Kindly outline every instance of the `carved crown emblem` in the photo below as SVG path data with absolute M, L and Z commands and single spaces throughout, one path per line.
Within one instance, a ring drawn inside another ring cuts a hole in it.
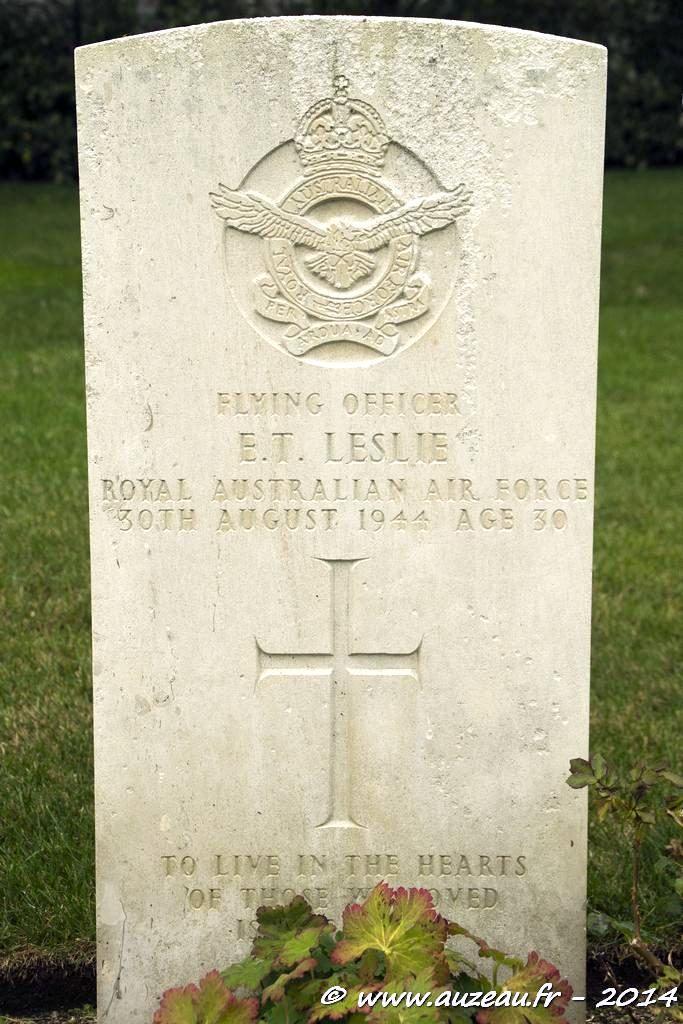
M 305 171 L 308 175 L 327 165 L 367 168 L 378 170 L 382 168 L 390 141 L 381 118 L 377 111 L 367 103 L 348 97 L 349 82 L 345 75 L 337 75 L 334 80 L 334 96 L 314 104 L 302 118 L 293 142 Z
M 265 244 L 265 273 L 256 274 L 252 304 L 261 320 L 286 326 L 279 345 L 298 358 L 323 345 L 340 349 L 348 366 L 349 346 L 370 349 L 384 357 L 393 353 L 401 343 L 401 327 L 423 318 L 432 304 L 432 280 L 420 264 L 420 237 L 452 227 L 470 208 L 471 193 L 461 184 L 444 190 L 422 163 L 418 173 L 438 187 L 424 196 L 402 199 L 400 189 L 382 176 L 392 143 L 379 114 L 370 104 L 349 96 L 349 81 L 343 74 L 334 78 L 334 95 L 311 106 L 301 120 L 291 143 L 304 173 L 285 194 L 276 197 L 251 187 L 252 171 L 237 190 L 222 184 L 209 196 L 215 212 L 225 223 L 226 255 L 239 248 L 238 237 L 246 235 L 259 236 Z M 244 259 L 239 258 L 235 273 L 228 273 L 232 281 L 244 277 Z M 258 169 L 274 158 L 272 153 L 256 165 Z M 405 149 L 404 160 L 419 163 Z

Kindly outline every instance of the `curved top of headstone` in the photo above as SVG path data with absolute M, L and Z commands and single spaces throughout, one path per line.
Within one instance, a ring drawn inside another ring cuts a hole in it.
M 560 44 L 591 48 L 608 54 L 605 46 L 591 41 L 495 24 L 450 19 L 352 15 L 312 15 L 305 15 L 243 18 L 209 22 L 114 38 L 77 47 L 75 53 L 89 51 L 118 44 L 133 45 L 145 40 L 154 40 L 171 44 L 187 37 L 228 30 L 242 30 L 246 27 L 265 29 L 269 27 L 304 29 L 314 25 L 323 26 L 334 26 L 336 32 L 342 23 L 351 28 L 366 27 L 370 30 L 379 29 L 386 32 L 409 30 L 412 34 L 424 32 L 435 26 L 448 30 L 475 32 L 490 37 L 494 36 L 534 40 L 542 39 Z

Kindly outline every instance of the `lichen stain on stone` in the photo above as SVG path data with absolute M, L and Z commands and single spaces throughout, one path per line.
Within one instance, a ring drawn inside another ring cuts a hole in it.
M 151 712 L 151 706 L 146 698 L 137 695 L 135 699 L 135 708 L 136 714 L 141 715 L 147 714 Z
M 604 62 L 604 53 L 600 49 L 587 47 L 581 52 L 577 52 L 577 47 L 569 44 L 558 48 L 558 41 L 552 37 L 492 36 L 482 40 L 482 45 L 490 51 L 491 56 L 486 77 L 488 87 L 484 96 L 487 112 L 502 125 L 515 125 L 538 126 L 541 122 L 543 111 L 548 103 L 561 98 L 574 98 L 579 90 L 589 82 L 589 76 L 594 72 L 596 61 Z

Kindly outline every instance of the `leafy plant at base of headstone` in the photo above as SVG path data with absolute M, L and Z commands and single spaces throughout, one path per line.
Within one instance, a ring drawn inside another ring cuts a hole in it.
M 570 775 L 566 782 L 573 789 L 590 788 L 595 795 L 598 821 L 610 814 L 619 822 L 631 843 L 631 893 L 632 922 L 616 920 L 605 913 L 599 915 L 602 920 L 625 938 L 634 954 L 655 976 L 658 989 L 673 991 L 683 985 L 683 972 L 674 966 L 661 960 L 643 935 L 640 893 L 643 843 L 649 830 L 655 826 L 664 813 L 683 829 L 683 777 L 665 765 L 649 766 L 639 763 L 624 776 L 619 776 L 598 752 L 589 760 L 575 758 L 570 761 Z M 674 885 L 678 895 L 683 897 L 683 845 L 675 839 L 667 848 L 673 862 L 678 864 L 678 877 Z M 683 1011 L 675 1006 L 672 999 L 671 1005 L 657 1010 L 666 1013 L 668 1021 L 683 1021 Z
M 166 991 L 153 1024 L 249 1024 L 257 1019 L 264 1024 L 296 1024 L 343 1021 L 347 1024 L 549 1024 L 563 1020 L 573 990 L 555 968 L 533 951 L 525 961 L 504 955 L 456 923 L 448 921 L 436 911 L 431 894 L 425 889 L 393 889 L 383 882 L 375 886 L 364 903 L 349 905 L 344 912 L 341 932 L 298 895 L 289 905 L 257 910 L 258 931 L 249 957 L 219 973 L 214 971 L 196 986 Z M 479 957 L 491 962 L 491 978 L 446 943 L 450 937 L 464 938 L 477 944 Z M 334 988 L 344 991 L 338 1002 L 320 1002 L 323 994 Z M 377 995 L 377 1002 L 358 1007 L 358 994 Z M 422 1004 L 406 1005 L 405 993 L 423 994 Z M 383 1005 L 381 997 L 393 997 L 394 1005 Z M 481 1006 L 481 993 L 489 993 L 488 1002 Z M 552 1001 L 545 998 L 552 991 L 557 993 Z
M 161 1005 L 153 1020 L 167 1024 L 185 1024 L 185 1022 L 204 1022 L 212 1024 L 251 1024 L 258 1016 L 258 1000 L 254 998 L 241 999 L 228 989 L 217 970 L 206 975 L 199 984 L 167 990 L 162 998 Z

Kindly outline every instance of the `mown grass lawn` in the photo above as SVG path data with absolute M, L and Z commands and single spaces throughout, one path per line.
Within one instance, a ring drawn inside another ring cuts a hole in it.
M 93 939 L 93 839 L 86 468 L 77 199 L 71 187 L 3 185 L 0 189 L 0 414 L 2 591 L 0 597 L 0 956 L 33 947 L 55 956 Z M 593 659 L 593 747 L 622 767 L 639 758 L 680 764 L 683 727 L 682 637 L 683 607 L 683 349 L 681 330 L 683 263 L 683 171 L 610 172 L 606 186 L 601 339 Z M 622 835 L 610 823 L 591 825 L 590 907 L 628 918 L 628 861 Z M 646 925 L 664 943 L 671 943 L 680 927 L 681 907 L 661 858 L 669 834 L 665 825 L 646 850 L 648 877 L 644 887 Z

